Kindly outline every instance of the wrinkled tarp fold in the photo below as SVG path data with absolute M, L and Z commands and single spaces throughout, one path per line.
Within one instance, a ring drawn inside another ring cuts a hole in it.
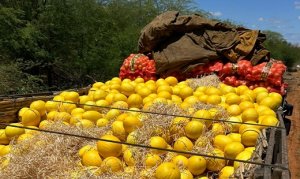
M 176 11 L 168 11 L 156 17 L 156 18 L 142 29 L 138 44 L 140 53 L 152 53 L 153 57 L 156 62 L 156 68 L 158 74 L 170 72 L 174 70 L 187 70 L 198 64 L 206 63 L 211 60 L 226 58 L 228 61 L 235 62 L 246 57 L 251 61 L 253 65 L 269 56 L 269 52 L 261 45 L 266 38 L 264 34 L 257 30 L 251 30 L 239 27 L 238 28 L 216 21 L 211 20 L 200 16 L 196 14 L 190 15 L 181 15 Z

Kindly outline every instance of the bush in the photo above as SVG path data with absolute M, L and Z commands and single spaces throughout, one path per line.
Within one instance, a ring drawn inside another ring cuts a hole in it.
M 18 94 L 31 93 L 45 90 L 45 86 L 42 85 L 43 83 L 41 79 L 36 76 L 30 75 L 22 72 L 16 64 L 9 63 L 7 64 L 1 64 L 0 67 L 0 82 L 1 80 L 0 87 L 0 94 Z

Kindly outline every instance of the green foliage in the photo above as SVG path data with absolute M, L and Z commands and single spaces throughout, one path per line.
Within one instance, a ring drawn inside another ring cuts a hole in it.
M 0 87 L 0 94 L 17 94 L 30 93 L 37 92 L 41 90 L 45 89 L 45 86 L 43 85 L 41 80 L 36 76 L 35 76 L 21 72 L 19 68 L 16 64 L 8 63 L 6 64 L 1 64 L 0 67 L 0 82 L 1 80 Z
M 150 22 L 154 17 L 167 10 L 177 10 L 184 14 L 196 13 L 205 17 L 212 18 L 208 12 L 194 8 L 193 0 L 132 0 L 128 1 L 120 0 L 40 0 L 25 1 L 15 0 L 4 0 L 0 2 L 0 63 L 2 78 L 0 78 L 1 89 L 0 93 L 19 92 L 29 92 L 39 90 L 55 90 L 73 88 L 85 86 L 95 81 L 105 81 L 113 77 L 118 75 L 119 69 L 124 59 L 131 53 L 137 53 L 137 42 L 142 28 Z M 295 63 L 295 59 L 299 59 L 299 48 L 287 43 L 280 34 L 268 33 L 269 38 L 265 44 L 267 48 L 270 48 L 274 58 L 284 59 L 289 66 Z M 223 22 L 233 25 L 236 24 L 228 20 Z
M 0 9 L 0 55 L 11 56 L 12 56 L 14 51 L 18 50 L 20 48 L 20 44 L 18 40 L 17 40 L 19 37 L 19 33 L 18 29 L 24 27 L 24 23 L 20 18 L 22 15 L 22 11 L 16 10 L 12 8 L 8 8 L 2 7 Z
M 271 56 L 272 58 L 281 60 L 285 62 L 285 63 L 288 67 L 292 67 L 293 65 L 298 64 L 300 63 L 300 47 L 298 47 L 287 42 L 281 34 L 276 32 L 270 31 L 264 31 L 264 32 L 267 36 L 267 40 L 264 42 L 264 46 L 271 52 Z
M 18 68 L 13 68 L 21 73 L 33 75 L 39 79 L 50 89 L 59 89 L 84 86 L 95 81 L 104 81 L 118 75 L 119 69 L 124 59 L 131 53 L 137 53 L 137 43 L 141 29 L 157 15 L 166 10 L 179 10 L 186 13 L 190 8 L 191 0 L 178 0 L 174 1 L 168 0 L 135 0 L 131 1 L 117 0 L 51 0 L 47 1 L 39 0 L 31 1 L 5 0 L 1 2 L 0 11 L 0 57 L 6 59 L 10 62 L 19 64 Z M 21 75 L 16 75 L 13 79 L 18 79 Z

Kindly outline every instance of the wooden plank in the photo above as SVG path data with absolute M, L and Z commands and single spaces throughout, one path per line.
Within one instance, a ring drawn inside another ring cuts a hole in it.
M 18 120 L 15 115 L 13 116 L 5 116 L 0 118 L 0 122 L 5 123 L 9 123 L 18 122 Z M 5 128 L 5 126 L 0 126 L 0 128 Z
M 14 110 L 12 110 L 4 112 L 0 112 L 0 116 L 5 116 L 14 115 L 20 110 L 16 109 Z
M 283 112 L 282 110 L 279 110 L 275 113 L 277 113 L 277 117 L 279 120 L 280 121 L 280 125 L 278 125 L 284 129 L 276 129 L 272 130 L 275 131 L 275 137 L 274 135 L 275 141 L 274 146 L 272 147 L 269 146 L 268 149 L 271 148 L 272 148 L 273 152 L 272 160 L 272 164 L 276 164 L 288 168 L 288 162 L 287 143 L 286 132 L 285 127 L 282 116 Z M 272 179 L 290 179 L 290 174 L 289 170 L 287 170 L 280 168 L 273 168 L 271 172 L 272 172 Z M 271 156 L 270 155 L 268 159 L 270 159 Z
M 281 133 L 282 138 L 281 153 L 281 159 L 282 165 L 288 168 L 289 168 L 288 159 L 288 148 L 287 139 L 286 132 L 284 129 Z M 288 170 L 284 170 L 282 173 L 282 178 L 290 179 L 291 175 L 290 171 Z
M 273 150 L 273 148 L 275 144 L 275 132 L 274 128 L 269 129 L 270 131 L 270 133 L 268 142 L 268 146 L 266 152 L 266 156 L 264 162 L 266 164 L 272 164 Z M 272 168 L 264 166 L 266 167 L 262 167 L 264 168 L 264 175 L 263 173 L 264 179 L 271 179 L 271 169 Z
M 63 91 L 54 91 L 52 92 L 48 92 L 34 93 L 19 95 L 4 95 L 0 96 L 0 122 L 6 122 L 10 123 L 12 122 L 16 122 L 18 117 L 17 112 L 23 107 L 29 107 L 30 103 L 36 100 L 41 100 L 46 101 L 50 100 L 56 95 L 57 95 Z M 81 95 L 87 94 L 91 86 L 89 86 L 82 88 L 78 89 L 74 89 L 64 90 L 65 91 L 76 91 Z

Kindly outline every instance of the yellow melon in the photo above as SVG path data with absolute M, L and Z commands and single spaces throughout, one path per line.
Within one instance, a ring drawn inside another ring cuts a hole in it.
M 170 162 L 165 162 L 161 164 L 157 167 L 157 168 L 155 172 L 155 178 L 158 179 L 180 179 L 181 174 L 179 168 L 174 164 Z
M 160 165 L 162 162 L 162 160 L 159 155 L 150 153 L 146 155 L 145 164 L 147 168 L 152 168 L 152 167 Z
M 29 109 L 25 111 L 24 112 L 21 119 L 21 123 L 25 126 L 38 126 L 40 122 L 41 118 L 41 116 L 39 112 L 37 110 L 33 109 Z
M 177 139 L 174 144 L 174 149 L 180 151 L 184 151 L 189 152 L 187 151 L 192 151 L 194 144 L 193 146 L 193 142 L 186 137 L 181 137 Z M 182 154 L 180 155 L 189 156 L 188 154 L 187 154 Z
M 30 108 L 33 109 L 37 110 L 42 117 L 45 113 L 46 111 L 45 105 L 45 102 L 41 100 L 35 100 L 37 101 L 33 101 L 30 105 Z
M 122 171 L 123 169 L 123 165 L 120 159 L 116 157 L 108 157 L 104 159 L 101 164 L 101 170 L 104 172 L 115 172 Z
M 198 175 L 203 174 L 207 167 L 207 163 L 205 159 L 201 156 L 191 156 L 188 160 L 188 170 L 194 175 Z
M 106 141 L 98 141 L 97 144 L 97 148 L 99 153 L 102 157 L 106 158 L 111 156 L 116 157 L 120 156 L 122 151 L 122 145 L 119 143 L 114 143 Z M 105 135 L 100 138 L 101 139 L 112 141 L 120 142 L 120 141 L 116 136 L 110 135 Z

